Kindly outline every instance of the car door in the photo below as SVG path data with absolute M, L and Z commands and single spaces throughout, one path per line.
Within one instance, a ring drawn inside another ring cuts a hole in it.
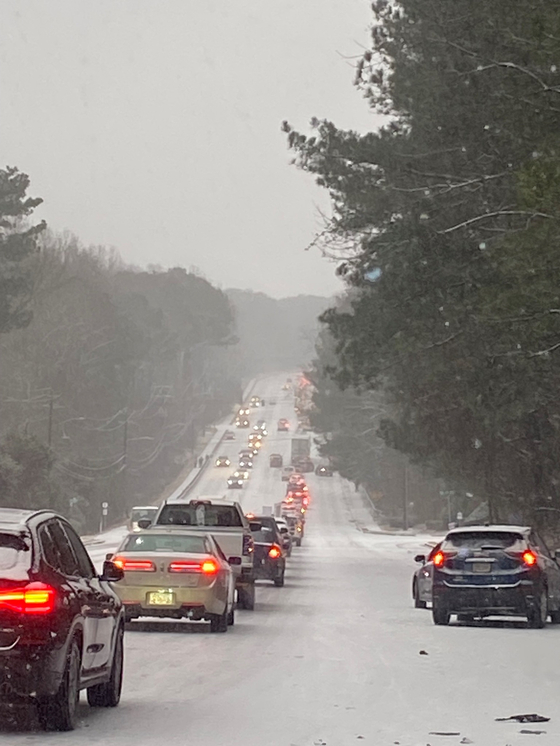
M 88 581 L 93 605 L 93 609 L 96 621 L 96 639 L 93 666 L 97 669 L 110 665 L 112 661 L 112 652 L 114 639 L 117 627 L 120 605 L 117 594 L 113 590 L 108 582 L 100 580 L 95 570 L 88 554 L 80 539 L 70 524 L 63 522 L 62 527 L 72 547 L 77 560 L 80 576 Z
M 38 536 L 45 562 L 58 575 L 63 591 L 68 596 L 69 606 L 81 617 L 83 636 L 82 669 L 86 675 L 95 665 L 95 650 L 97 639 L 97 621 L 88 581 L 79 574 L 75 555 L 60 523 L 56 519 L 52 519 L 38 527 Z

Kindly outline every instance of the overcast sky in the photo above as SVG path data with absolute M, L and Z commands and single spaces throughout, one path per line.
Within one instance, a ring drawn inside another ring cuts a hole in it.
M 328 210 L 328 198 L 307 175 L 289 165 L 290 157 L 280 125 L 284 118 L 305 131 L 312 116 L 332 118 L 341 128 L 373 129 L 376 121 L 352 83 L 353 70 L 348 60 L 368 44 L 369 0 L 0 0 L 0 166 L 15 165 L 31 176 L 31 194 L 46 200 L 38 213 L 54 230 L 70 229 L 85 243 L 114 245 L 128 263 L 197 266 L 207 278 L 223 287 L 253 288 L 278 297 L 300 293 L 329 294 L 342 288 L 332 265 L 315 252 L 304 250 L 322 225 L 317 209 Z

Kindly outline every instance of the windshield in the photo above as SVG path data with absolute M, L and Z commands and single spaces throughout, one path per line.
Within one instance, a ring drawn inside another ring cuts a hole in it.
M 139 536 L 130 536 L 121 551 L 130 552 L 151 552 L 188 553 L 203 554 L 209 552 L 209 546 L 207 541 L 203 537 L 193 536 L 175 536 L 168 534 L 155 534 L 150 532 L 149 534 L 143 534 Z
M 158 519 L 158 524 L 165 525 L 186 525 L 212 527 L 242 527 L 243 523 L 239 513 L 234 506 L 225 506 L 197 503 L 199 504 L 175 505 L 164 505 Z

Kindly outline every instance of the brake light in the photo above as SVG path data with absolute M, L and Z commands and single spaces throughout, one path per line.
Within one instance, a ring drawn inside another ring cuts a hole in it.
M 24 614 L 47 614 L 52 612 L 54 608 L 56 596 L 56 589 L 42 583 L 36 582 L 21 588 L 0 591 L 0 608 L 7 608 L 13 611 Z
M 432 562 L 433 560 L 433 564 L 437 567 L 441 567 L 444 565 L 445 559 L 445 554 L 442 552 L 437 552 L 434 556 Z
M 205 560 L 200 566 L 201 571 L 205 574 L 210 575 L 216 574 L 218 570 L 218 566 L 214 560 Z
M 270 549 L 268 553 L 269 557 L 273 559 L 278 559 L 281 555 L 281 550 L 279 546 L 275 545 L 273 545 Z
M 156 568 L 155 564 L 149 560 L 139 560 L 121 557 L 117 557 L 112 560 L 115 565 L 125 571 L 142 572 L 155 572 Z
M 200 572 L 200 563 L 196 562 L 183 562 L 177 561 L 169 564 L 168 571 L 172 573 L 183 573 Z
M 528 566 L 532 566 L 536 564 L 537 560 L 537 557 L 535 553 L 529 550 L 526 550 L 522 555 L 523 562 Z

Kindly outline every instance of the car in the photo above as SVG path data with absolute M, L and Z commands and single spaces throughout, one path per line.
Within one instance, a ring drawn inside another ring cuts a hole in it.
M 288 481 L 290 476 L 295 470 L 293 466 L 284 466 L 282 469 L 281 476 L 281 480 L 286 482 Z
M 289 431 L 290 427 L 289 422 L 287 419 L 283 418 L 278 421 L 277 426 L 277 431 L 280 432 L 284 432 Z
M 307 510 L 309 503 L 309 493 L 298 488 L 296 489 L 289 489 L 286 494 L 284 501 L 287 504 L 293 503 L 295 506 L 304 512 Z
M 216 467 L 228 467 L 231 465 L 231 461 L 229 457 L 225 456 L 218 456 L 215 463 Z
M 278 468 L 283 466 L 283 458 L 281 454 L 277 454 L 275 453 L 270 455 L 269 460 L 269 466 L 273 468 Z
M 250 411 L 249 407 L 242 407 L 238 410 L 237 415 L 236 415 L 238 419 L 243 419 L 250 415 Z
M 301 513 L 289 507 L 283 507 L 282 512 L 289 528 L 289 532 L 292 539 L 292 544 L 300 548 L 304 535 L 304 531 L 305 521 Z
M 266 422 L 263 420 L 258 420 L 256 424 L 253 426 L 253 430 L 257 432 L 261 433 L 262 436 L 266 436 L 268 433 L 266 426 Z
M 253 396 L 250 400 L 249 406 L 253 408 L 256 408 L 261 406 L 261 401 L 259 397 L 257 396 Z
M 253 451 L 253 455 L 257 455 L 257 454 L 261 449 L 264 443 L 260 440 L 254 440 L 249 443 L 250 449 L 251 447 Z
M 272 516 L 254 516 L 250 516 L 253 527 L 252 533 L 254 544 L 254 557 L 255 579 L 270 579 L 276 587 L 284 586 L 285 564 L 285 553 L 282 547 L 282 538 L 275 520 Z
M 159 506 L 136 506 L 132 508 L 129 519 L 128 526 L 129 530 L 134 531 L 140 530 L 138 523 L 140 520 L 147 519 L 152 519 L 159 510 Z
M 183 529 L 192 525 L 192 530 L 208 532 L 212 535 L 232 566 L 234 572 L 239 606 L 249 610 L 254 610 L 255 596 L 253 562 L 253 542 L 250 523 L 246 519 L 239 503 L 223 497 L 211 496 L 200 496 L 195 498 L 171 499 L 164 502 L 154 520 L 151 530 L 163 526 L 171 528 L 177 526 Z
M 435 625 L 448 625 L 451 615 L 457 614 L 461 620 L 501 615 L 526 617 L 529 628 L 543 628 L 549 615 L 553 623 L 560 623 L 560 549 L 552 557 L 540 536 L 531 527 L 510 525 L 487 525 L 456 528 L 448 532 L 433 560 L 432 617 Z
M 102 575 L 97 573 L 80 538 L 66 519 L 50 510 L 24 510 L 13 508 L 0 508 L 0 617 L 1 621 L 0 686 L 3 704 L 36 703 L 40 724 L 47 729 L 70 731 L 76 726 L 79 691 L 86 688 L 88 703 L 95 707 L 112 707 L 118 705 L 122 688 L 124 615 L 123 604 L 111 584 L 123 579 L 123 571 L 110 561 L 104 563 Z
M 279 530 L 282 541 L 282 547 L 287 557 L 290 557 L 292 552 L 293 541 L 289 525 L 287 521 L 284 517 L 274 517 Z
M 333 477 L 333 470 L 329 465 L 321 464 L 316 467 L 315 472 L 316 475 L 322 477 Z
M 159 527 L 146 529 L 140 533 L 130 534 L 125 538 L 112 558 L 113 563 L 124 571 L 124 578 L 117 591 L 124 605 L 127 623 L 144 616 L 163 618 L 199 620 L 210 621 L 210 632 L 223 634 L 234 621 L 234 604 L 235 580 L 232 568 L 213 536 L 207 532 L 172 529 Z
M 287 383 L 283 384 L 282 387 L 281 387 L 283 391 L 288 391 L 291 389 L 291 385 Z
M 235 423 L 237 428 L 244 429 L 246 429 L 250 427 L 250 422 L 248 419 L 244 418 L 245 419 L 237 419 Z
M 253 458 L 247 455 L 245 455 L 240 457 L 239 462 L 239 468 L 244 470 L 253 468 Z
M 226 430 L 224 433 L 223 439 L 226 441 L 231 441 L 235 440 L 235 434 L 234 432 L 230 430 Z
M 227 481 L 228 489 L 243 489 L 244 481 L 239 474 L 237 477 L 235 473 L 229 477 Z
M 307 487 L 305 479 L 302 474 L 297 472 L 293 472 L 288 479 L 288 490 L 292 487 L 301 488 Z
M 233 476 L 242 479 L 246 481 L 250 478 L 250 471 L 248 470 L 238 470 L 233 473 Z
M 249 444 L 256 443 L 254 442 L 259 442 L 262 440 L 263 436 L 261 432 L 257 432 L 259 433 L 253 433 L 249 435 L 248 440 Z
M 430 551 L 428 555 L 420 554 L 416 555 L 415 561 L 422 564 L 416 571 L 413 577 L 412 592 L 415 608 L 426 608 L 428 603 L 431 603 L 432 599 L 433 565 L 433 557 L 439 552 L 442 542 L 438 542 Z
M 307 473 L 314 472 L 315 467 L 313 462 L 311 458 L 307 457 L 299 457 L 294 461 L 294 465 L 299 472 L 303 473 Z

